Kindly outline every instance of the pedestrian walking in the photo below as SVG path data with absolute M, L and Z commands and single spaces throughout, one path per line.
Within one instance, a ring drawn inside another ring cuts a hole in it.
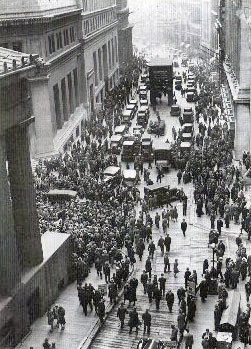
M 146 309 L 146 311 L 142 314 L 142 318 L 144 325 L 144 334 L 145 334 L 146 330 L 148 335 L 150 334 L 151 322 L 151 314 L 150 314 L 148 309 Z
M 167 252 L 164 254 L 164 273 L 165 273 L 167 272 L 167 268 L 168 268 L 168 272 L 171 272 L 170 271 L 170 265 L 169 258 Z
M 187 329 L 185 330 L 184 339 L 185 345 L 185 349 L 192 349 L 194 341 L 193 336 L 189 331 L 189 329 Z
M 120 307 L 119 307 L 117 312 L 117 316 L 119 319 L 121 324 L 120 328 L 123 329 L 124 325 L 124 324 L 126 313 L 128 313 L 127 309 L 124 307 L 124 303 L 121 303 Z
M 173 294 L 172 290 L 168 290 L 166 294 L 166 300 L 168 308 L 170 313 L 172 313 L 172 310 L 174 302 L 174 292 Z
M 177 273 L 179 273 L 178 264 L 178 259 L 175 259 L 174 266 L 174 270 L 173 268 L 174 274 L 175 279 L 177 277 Z
M 165 295 L 165 285 L 167 280 L 164 276 L 164 274 L 161 274 L 161 276 L 158 281 L 159 281 L 161 294 L 162 294 L 164 298 Z
M 187 224 L 184 218 L 181 224 L 181 229 L 183 233 L 184 238 L 185 236 L 185 235 L 187 228 Z

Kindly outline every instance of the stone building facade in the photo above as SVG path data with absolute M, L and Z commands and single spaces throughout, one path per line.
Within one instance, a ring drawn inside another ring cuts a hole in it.
M 35 123 L 32 110 L 33 84 L 30 88 L 30 79 L 43 79 L 43 67 L 37 56 L 32 56 L 0 47 L 0 189 L 0 200 L 1 204 L 0 213 L 0 348 L 6 348 L 15 347 L 22 337 L 28 333 L 31 324 L 37 317 L 42 315 L 57 297 L 59 292 L 59 285 L 68 284 L 70 272 L 70 236 L 66 234 L 46 233 L 41 237 L 39 226 L 30 157 L 29 140 L 29 127 Z
M 115 0 L 88 0 L 44 1 L 40 0 L 28 1 L 23 0 L 9 2 L 1 1 L 0 6 L 0 46 L 22 52 L 37 54 L 43 61 L 43 77 L 29 79 L 29 85 L 32 92 L 32 104 L 35 121 L 29 128 L 31 155 L 35 157 L 49 156 L 64 151 L 69 143 L 80 135 L 84 120 L 88 117 L 89 113 L 101 107 L 106 92 L 117 84 L 119 77 L 118 39 L 117 25 L 118 25 Z
M 234 146 L 236 159 L 241 159 L 244 151 L 251 151 L 251 136 L 250 138 L 251 128 L 250 99 L 251 73 L 251 30 L 250 21 L 251 15 L 250 0 L 234 1 L 219 0 L 219 29 L 220 35 L 219 39 L 220 53 L 220 63 L 222 63 L 222 69 L 225 74 L 225 89 L 224 94 L 227 101 L 226 106 L 226 110 L 234 136 Z
M 132 33 L 133 26 L 129 23 L 129 14 L 130 16 L 127 0 L 117 0 L 117 13 L 119 25 L 118 28 L 118 47 L 119 59 L 120 65 L 122 69 L 126 64 L 130 63 L 133 57 Z

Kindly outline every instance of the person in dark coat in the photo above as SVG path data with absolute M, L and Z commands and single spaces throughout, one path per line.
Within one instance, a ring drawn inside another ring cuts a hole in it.
M 215 305 L 214 314 L 214 319 L 215 331 L 218 331 L 219 329 L 221 318 L 221 314 L 218 304 Z
M 165 273 L 167 272 L 167 268 L 168 268 L 168 272 L 171 272 L 170 271 L 170 263 L 169 258 L 167 253 L 165 253 L 164 256 L 164 273 Z
M 97 310 L 97 314 L 99 318 L 101 323 L 105 322 L 104 321 L 105 311 L 105 300 L 103 299 L 101 299 L 98 305 Z
M 183 233 L 184 238 L 185 236 L 185 235 L 187 228 L 187 224 L 184 218 L 181 224 L 181 229 Z
M 153 284 L 152 284 L 150 279 L 149 278 L 147 285 L 147 293 L 149 301 L 150 304 L 152 301 L 154 288 Z
M 205 302 L 206 299 L 208 294 L 208 287 L 207 282 L 206 280 L 202 280 L 199 286 L 200 291 L 200 295 L 202 302 Z
M 119 318 L 121 325 L 121 330 L 124 326 L 125 316 L 127 312 L 127 310 L 124 306 L 124 303 L 121 303 L 120 307 L 118 309 L 117 313 L 117 317 Z
M 171 237 L 169 235 L 168 233 L 164 240 L 164 244 L 166 248 L 166 252 L 170 252 L 171 241 Z
M 129 320 L 128 324 L 130 328 L 129 334 L 133 333 L 132 332 L 132 330 L 135 326 L 136 330 L 136 333 L 138 333 L 138 328 L 140 324 L 139 318 L 138 315 L 136 308 L 134 308 L 129 314 Z
M 144 290 L 144 294 L 148 293 L 147 292 L 147 287 L 148 275 L 145 270 L 144 270 L 141 276 L 141 282 L 143 286 Z
M 185 274 L 184 273 L 185 285 L 186 290 L 187 288 L 188 282 L 191 275 L 191 270 L 190 272 L 189 268 L 187 268 Z
M 108 283 L 110 282 L 110 267 L 108 263 L 109 262 L 106 262 L 103 268 L 103 270 L 105 277 L 105 282 Z
M 189 333 L 189 329 L 186 329 L 186 333 L 184 335 L 185 349 L 192 349 L 194 341 L 193 336 L 193 335 Z
M 150 257 L 148 257 L 145 264 L 145 269 L 148 274 L 149 272 L 149 278 L 151 278 L 151 273 L 152 269 Z
M 203 263 L 203 276 L 205 273 L 207 269 L 208 271 L 209 265 L 208 261 L 206 258 Z
M 168 308 L 170 313 L 172 313 L 172 310 L 174 302 L 174 294 L 171 290 L 168 290 L 167 294 L 166 292 L 166 300 Z
M 177 344 L 178 338 L 178 330 L 175 325 L 171 325 L 171 329 L 172 329 L 171 333 L 170 340 L 176 342 Z
M 145 313 L 142 314 L 142 318 L 144 325 L 144 335 L 147 329 L 147 333 L 148 335 L 150 334 L 151 322 L 151 314 L 150 314 L 148 309 L 146 309 Z
M 217 221 L 217 230 L 219 234 L 220 235 L 221 235 L 221 231 L 223 226 L 223 222 L 221 218 L 220 217 Z
M 156 305 L 156 310 L 159 310 L 160 302 L 162 296 L 161 293 L 160 289 L 157 287 L 155 287 L 153 293 L 153 298 L 155 299 Z
M 164 276 L 164 274 L 161 274 L 161 276 L 158 281 L 159 281 L 161 294 L 163 294 L 163 298 L 165 294 L 165 285 L 167 280 L 166 279 Z

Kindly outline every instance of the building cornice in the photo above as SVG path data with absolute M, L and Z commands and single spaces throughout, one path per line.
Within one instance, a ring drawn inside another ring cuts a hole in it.
M 111 30 L 117 27 L 118 25 L 118 21 L 116 21 L 106 26 L 99 29 L 100 30 L 95 31 L 87 36 L 84 36 L 82 40 L 84 44 L 86 44 L 102 35 Z
M 91 17 L 93 17 L 93 15 L 98 15 L 109 11 L 116 10 L 117 5 L 113 5 L 113 6 L 106 7 L 101 9 L 92 11 L 84 12 L 82 10 L 82 15 L 83 19 L 87 19 Z
M 13 17 L 8 19 L 4 18 L 4 15 L 0 16 L 0 27 L 10 26 L 25 25 L 43 24 L 52 22 L 52 21 L 68 17 L 75 15 L 81 14 L 82 10 L 83 9 L 76 9 L 68 12 L 61 13 L 57 14 L 44 16 L 24 17 L 21 18 L 15 17 L 15 14 L 13 14 Z
M 250 87 L 244 87 L 240 86 L 237 80 L 233 78 L 233 75 L 230 68 L 228 67 L 230 66 L 225 63 L 223 65 L 224 69 L 227 79 L 231 93 L 233 100 L 235 103 L 250 104 Z

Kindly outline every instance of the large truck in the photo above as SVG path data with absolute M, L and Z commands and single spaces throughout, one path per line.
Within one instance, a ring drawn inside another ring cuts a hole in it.
M 150 100 L 152 105 L 156 105 L 156 98 L 161 98 L 163 94 L 168 97 L 168 104 L 170 107 L 173 103 L 173 63 L 171 58 L 162 59 L 158 58 L 148 63 L 149 73 L 150 95 Z

